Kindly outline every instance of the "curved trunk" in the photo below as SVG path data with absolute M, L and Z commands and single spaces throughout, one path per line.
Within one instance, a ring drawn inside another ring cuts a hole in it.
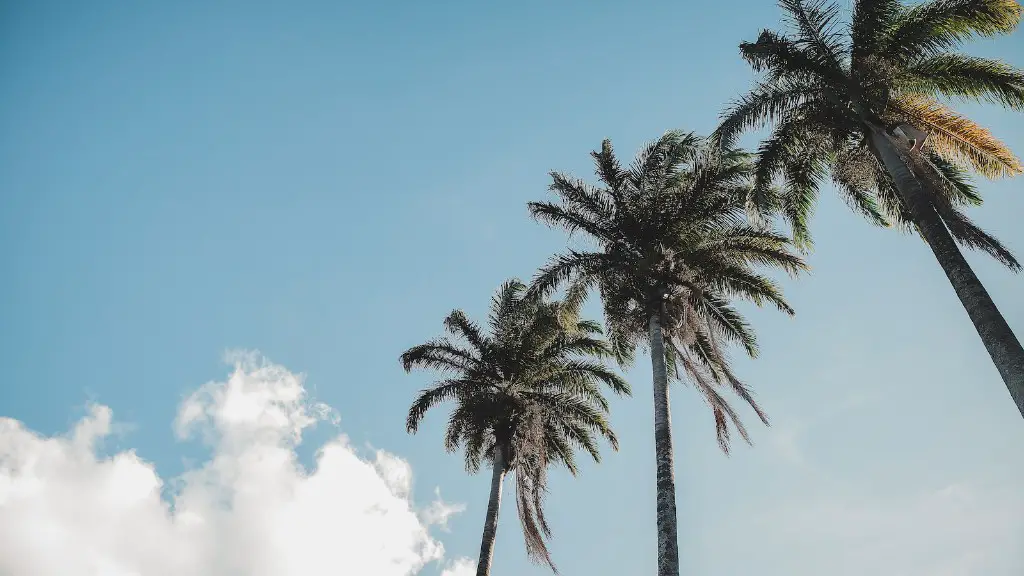
M 679 566 L 673 454 L 669 405 L 668 377 L 662 328 L 659 315 L 655 314 L 649 320 L 649 337 L 653 372 L 656 475 L 656 485 L 658 557 L 658 576 L 679 576 Z
M 505 474 L 505 460 L 502 447 L 497 445 L 495 451 L 490 491 L 477 569 L 476 576 L 489 576 L 493 555 L 501 497 L 502 485 Z
M 1022 416 L 1024 416 L 1024 349 L 982 284 L 969 265 L 938 215 L 927 198 L 921 184 L 902 157 L 892 138 L 879 127 L 870 126 L 870 135 L 875 152 L 886 167 L 905 203 L 915 224 L 934 254 L 967 312 Z

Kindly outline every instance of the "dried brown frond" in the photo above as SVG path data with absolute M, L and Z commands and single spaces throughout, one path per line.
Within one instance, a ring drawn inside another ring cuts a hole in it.
M 930 133 L 927 143 L 935 152 L 949 161 L 968 166 L 989 179 L 1015 176 L 1024 173 L 1024 165 L 1006 145 L 987 130 L 966 117 L 932 99 L 917 96 L 905 95 L 893 100 L 890 104 L 894 116 Z

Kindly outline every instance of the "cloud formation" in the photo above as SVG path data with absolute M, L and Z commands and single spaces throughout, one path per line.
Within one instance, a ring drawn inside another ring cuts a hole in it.
M 111 432 L 112 412 L 106 406 L 95 406 L 66 436 L 42 437 L 12 419 L 0 418 L 0 573 L 15 576 L 278 576 L 283 574 L 408 576 L 443 558 L 443 545 L 430 534 L 430 524 L 443 524 L 463 507 L 438 500 L 418 510 L 410 499 L 412 472 L 406 461 L 381 450 L 369 458 L 361 457 L 342 434 L 320 447 L 314 468 L 308 472 L 298 463 L 295 449 L 305 429 L 334 415 L 327 406 L 308 401 L 301 377 L 251 354 L 236 356 L 234 371 L 226 381 L 206 384 L 182 402 L 174 428 L 181 438 L 201 437 L 213 450 L 207 462 L 168 482 L 171 498 L 160 498 L 165 484 L 151 465 L 129 450 L 105 458 L 97 454 L 97 443 Z M 458 558 L 446 565 L 445 576 L 462 576 L 473 571 L 473 561 Z

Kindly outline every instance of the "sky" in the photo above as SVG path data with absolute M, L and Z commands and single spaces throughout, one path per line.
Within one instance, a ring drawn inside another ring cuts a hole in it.
M 736 44 L 779 22 L 779 10 L 768 0 L 701 2 L 520 1 L 506 6 L 475 2 L 40 2 L 0 2 L 0 358 L 7 381 L 0 389 L 0 573 L 6 576 L 351 574 L 463 576 L 474 571 L 490 476 L 466 474 L 460 457 L 443 451 L 444 411 L 431 414 L 415 437 L 404 432 L 404 411 L 432 374 L 405 375 L 396 360 L 404 349 L 441 333 L 443 317 L 455 307 L 481 319 L 493 291 L 508 277 L 529 278 L 545 259 L 565 247 L 565 237 L 528 219 L 526 201 L 546 198 L 549 169 L 591 178 L 590 152 L 610 137 L 623 158 L 670 128 L 710 132 L 722 107 L 754 79 L 738 56 Z M 746 414 L 754 446 L 738 444 L 728 458 L 717 450 L 712 417 L 694 392 L 679 384 L 672 393 L 682 572 L 710 576 L 863 576 L 1010 576 L 1024 572 L 1023 422 L 947 282 L 923 242 L 865 224 L 826 188 L 814 216 L 810 275 L 783 284 L 797 316 L 743 306 L 760 337 L 761 357 L 735 362 L 772 420 L 766 428 Z M 556 470 L 549 500 L 553 558 L 563 574 L 642 574 L 655 572 L 654 465 L 649 361 L 643 356 L 626 372 L 635 396 L 612 401 L 612 419 L 622 445 L 573 479 Z M 971 215 L 1022 256 L 1024 200 L 1019 179 L 980 184 L 987 203 Z M 979 254 L 968 257 L 1013 328 L 1024 336 L 1024 280 Z M 547 569 L 528 563 L 511 498 L 504 501 L 493 574 L 545 574 Z M 972 105 L 962 108 L 1024 154 L 1024 116 Z M 1024 36 L 1017 34 L 971 48 L 1024 66 Z

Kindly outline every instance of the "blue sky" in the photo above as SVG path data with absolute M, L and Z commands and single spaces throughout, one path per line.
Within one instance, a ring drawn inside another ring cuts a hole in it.
M 545 197 L 549 169 L 590 177 L 589 151 L 610 137 L 623 157 L 671 127 L 708 133 L 724 103 L 750 85 L 752 77 L 735 46 L 780 20 L 772 1 L 728 0 L 720 2 L 519 2 L 500 8 L 479 3 L 41 2 L 0 4 L 0 358 L 8 375 L 0 393 L 0 413 L 45 436 L 64 434 L 96 404 L 111 408 L 116 426 L 100 450 L 113 455 L 131 449 L 168 482 L 219 450 L 176 437 L 173 425 L 183 401 L 205 382 L 228 382 L 225 350 L 252 349 L 305 378 L 308 393 L 337 411 L 338 426 L 317 425 L 298 449 L 303 463 L 341 430 L 367 459 L 375 448 L 396 454 L 412 468 L 412 502 L 426 506 L 439 486 L 444 500 L 466 506 L 432 533 L 451 559 L 476 556 L 489 479 L 465 474 L 460 459 L 441 450 L 442 413 L 434 414 L 415 438 L 403 431 L 404 410 L 429 375 L 404 375 L 397 362 L 399 352 L 440 332 L 443 315 L 457 306 L 480 318 L 494 289 L 508 276 L 527 277 L 566 240 L 527 218 L 526 201 Z M 716 450 L 711 417 L 691 389 L 672 390 L 682 563 L 687 574 L 790 576 L 875 573 L 1009 576 L 1024 570 L 1024 501 L 1015 480 L 1024 475 L 1024 425 L 950 287 L 922 242 L 860 221 L 826 190 L 815 214 L 811 276 L 785 285 L 797 317 L 751 309 L 762 347 L 761 359 L 737 363 L 773 420 L 771 429 L 752 425 L 755 448 L 738 445 L 728 459 Z M 655 567 L 653 452 L 649 365 L 643 357 L 628 374 L 636 396 L 612 404 L 622 448 L 572 481 L 557 472 L 550 497 L 554 558 L 564 574 L 652 573 Z M 988 203 L 972 213 L 982 225 L 1024 256 L 1024 198 L 1020 180 L 980 184 Z M 1024 279 L 975 254 L 969 258 L 1013 328 L 1024 335 Z M 526 560 L 511 500 L 507 500 L 497 543 L 495 574 L 544 574 Z M 1024 149 L 1022 115 L 964 106 L 1020 154 Z M 1024 66 L 1024 37 L 1019 33 L 972 49 Z M 433 562 L 422 573 L 437 574 L 445 564 Z

